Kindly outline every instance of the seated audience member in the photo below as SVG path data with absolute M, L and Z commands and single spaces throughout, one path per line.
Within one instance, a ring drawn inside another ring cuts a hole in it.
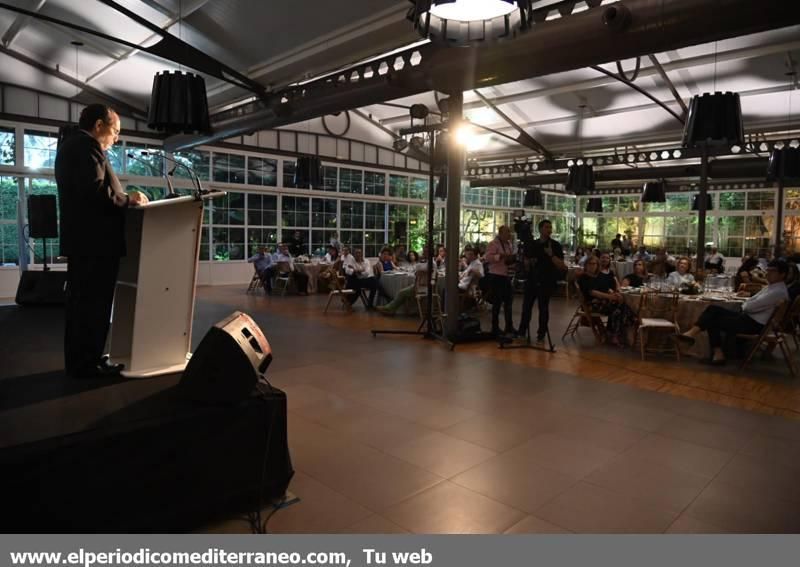
M 666 277 L 675 270 L 674 263 L 675 265 L 675 259 L 668 254 L 665 249 L 661 248 L 656 250 L 654 258 L 647 264 L 647 271 L 658 277 Z
M 413 269 L 416 269 L 416 267 L 421 261 L 418 253 L 410 249 L 406 256 L 406 265 Z
M 619 282 L 614 271 L 611 267 L 611 258 L 610 254 L 606 252 L 602 252 L 599 257 L 599 263 L 600 269 L 597 277 L 603 281 L 603 285 L 607 285 L 609 289 L 618 290 L 619 286 Z
M 282 264 L 288 268 L 288 272 L 284 272 L 291 278 L 294 279 L 298 293 L 307 294 L 308 284 L 308 276 L 296 270 L 293 258 L 286 243 L 280 243 L 277 251 L 273 258 L 275 265 L 275 273 L 278 273 Z
M 612 238 L 611 245 L 611 249 L 613 250 L 620 249 L 621 252 L 622 247 L 622 243 L 621 236 L 623 236 L 619 233 L 618 232 L 613 240 Z
M 392 249 L 388 247 L 384 247 L 381 251 L 381 253 L 378 264 L 375 265 L 379 267 L 379 273 L 393 271 L 398 269 L 398 267 L 395 263 L 393 257 L 393 253 Z
M 585 254 L 584 249 L 581 247 L 577 247 L 575 250 L 573 257 L 572 255 L 573 263 L 575 264 L 579 264 L 579 263 L 583 258 Z
M 625 277 L 622 282 L 622 287 L 627 287 L 638 288 L 642 287 L 649 277 L 645 267 L 644 261 L 640 260 L 635 260 L 633 267 L 633 272 Z
M 704 264 L 706 270 L 712 273 L 724 273 L 724 256 L 718 252 L 717 246 L 711 246 L 709 252 L 710 254 L 707 256 Z
M 270 294 L 272 290 L 271 283 L 271 278 L 274 274 L 273 255 L 269 252 L 267 247 L 261 247 L 258 253 L 250 257 L 247 261 L 254 264 L 255 269 L 258 274 L 267 293 Z
M 693 275 L 689 271 L 689 269 L 691 264 L 689 259 L 685 257 L 678 259 L 677 270 L 669 274 L 666 281 L 670 285 L 681 291 L 687 291 L 696 290 L 698 286 Z
M 708 332 L 710 349 L 710 363 L 720 365 L 726 363 L 721 333 L 725 333 L 728 346 L 732 345 L 737 333 L 748 334 L 759 334 L 780 302 L 790 300 L 785 281 L 789 268 L 788 263 L 782 260 L 776 260 L 769 263 L 767 270 L 767 277 L 769 285 L 745 301 L 739 310 L 732 310 L 719 305 L 711 305 L 705 309 L 695 324 L 685 333 L 676 335 L 677 339 L 687 345 L 694 344 L 696 336 L 703 332 Z
M 328 251 L 325 256 L 323 261 L 326 263 L 332 264 L 339 260 L 340 256 L 338 249 L 332 244 L 328 246 Z
M 332 246 L 337 249 L 337 253 L 341 251 L 342 249 L 342 245 L 340 241 L 338 239 L 338 233 L 334 232 L 331 237 L 329 242 L 330 246 Z
M 649 253 L 644 245 L 640 245 L 636 253 L 632 257 L 633 260 L 643 260 L 647 262 L 651 261 L 654 257 Z
M 626 328 L 637 321 L 635 313 L 625 305 L 623 295 L 617 291 L 615 279 L 611 280 L 606 277 L 601 277 L 599 260 L 592 256 L 587 259 L 582 273 L 577 280 L 578 285 L 585 300 L 591 304 L 592 311 L 601 314 L 608 315 L 607 332 L 613 345 L 622 345 Z
M 748 256 L 743 259 L 741 264 L 738 269 L 735 278 L 736 290 L 743 284 L 750 284 L 754 283 L 759 284 L 767 284 L 766 279 L 761 277 L 756 269 L 758 265 L 758 259 L 753 256 Z
M 616 261 L 624 261 L 625 257 L 622 253 L 621 249 L 619 248 L 614 248 L 612 252 L 613 252 L 613 259 Z
M 418 291 L 426 288 L 429 279 L 427 262 L 420 259 L 415 252 L 409 251 L 408 257 L 409 261 L 414 260 L 415 282 L 411 285 L 401 289 L 393 299 L 388 304 L 376 307 L 377 311 L 385 315 L 394 315 L 401 307 L 414 298 Z
M 347 280 L 347 287 L 357 292 L 348 296 L 348 300 L 352 306 L 359 297 L 362 289 L 366 289 L 370 291 L 366 306 L 368 310 L 373 308 L 375 296 L 378 289 L 378 283 L 374 275 L 373 269 L 369 261 L 363 257 L 363 253 L 361 249 L 357 248 L 352 256 L 350 255 L 345 259 L 343 259 L 343 266 Z
M 298 230 L 293 232 L 292 236 L 288 239 L 286 243 L 290 254 L 294 257 L 300 256 L 306 252 L 306 246 L 302 236 L 302 233 Z
M 396 265 L 400 266 L 408 262 L 406 250 L 404 244 L 397 244 L 394 248 L 394 260 Z
M 483 265 L 477 257 L 473 248 L 467 247 L 464 252 L 465 268 L 460 272 L 458 288 L 462 291 L 468 291 L 473 283 L 477 283 L 484 275 Z

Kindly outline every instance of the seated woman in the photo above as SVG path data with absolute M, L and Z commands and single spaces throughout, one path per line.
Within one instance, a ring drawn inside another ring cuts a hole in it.
M 384 247 L 381 251 L 379 262 L 375 265 L 379 267 L 379 273 L 397 270 L 398 268 L 394 261 L 392 249 L 388 247 Z
M 666 282 L 683 292 L 688 291 L 697 290 L 698 286 L 693 275 L 689 271 L 691 264 L 689 258 L 683 257 L 678 260 L 677 269 L 668 275 Z
M 759 262 L 757 258 L 753 256 L 749 256 L 744 258 L 737 272 L 735 279 L 736 288 L 739 289 L 742 284 L 767 284 L 766 279 L 761 277 L 761 273 L 758 269 Z
M 600 267 L 599 260 L 591 255 L 584 264 L 584 271 L 578 279 L 578 285 L 585 300 L 590 303 L 593 311 L 608 316 L 607 332 L 612 343 L 618 346 L 622 345 L 626 328 L 635 324 L 637 319 L 635 313 L 625 304 L 622 294 L 617 291 L 615 285 L 607 278 L 600 277 Z
M 415 274 L 415 283 L 400 290 L 394 298 L 390 302 L 385 305 L 376 307 L 377 311 L 385 315 L 393 315 L 402 307 L 416 296 L 417 292 L 427 288 L 429 276 L 428 275 L 428 266 L 427 262 L 418 261 L 418 255 L 411 250 L 408 255 L 410 259 L 416 260 L 414 266 Z
M 340 257 L 339 250 L 333 245 L 328 245 L 328 251 L 325 256 L 323 261 L 326 263 L 331 264 L 335 263 Z
M 622 282 L 622 287 L 627 287 L 638 288 L 642 287 L 649 277 L 645 267 L 644 261 L 640 260 L 635 260 L 633 267 L 633 272 L 625 277 Z

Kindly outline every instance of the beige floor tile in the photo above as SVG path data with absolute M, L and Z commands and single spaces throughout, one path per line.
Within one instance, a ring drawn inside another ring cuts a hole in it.
M 732 458 L 734 454 L 655 434 L 651 434 L 634 444 L 627 452 L 633 457 L 649 460 L 712 479 Z
M 302 473 L 296 473 L 288 489 L 301 500 L 275 512 L 268 522 L 267 526 L 269 533 L 335 533 L 346 526 L 368 517 L 372 514 L 368 509 L 308 476 Z M 264 510 L 263 514 L 267 514 L 270 510 Z
M 627 454 L 623 454 L 609 463 L 601 467 L 585 478 L 585 482 L 597 485 L 615 492 L 650 504 L 656 508 L 680 512 L 693 501 L 710 482 L 708 478 L 649 460 Z
M 573 533 L 569 530 L 565 529 L 533 516 L 528 516 L 507 530 L 505 534 L 564 534 Z
M 563 437 L 615 452 L 621 452 L 629 448 L 648 434 L 646 431 L 579 414 L 569 412 L 561 415 L 553 432 Z
M 793 502 L 800 505 L 800 482 L 798 482 L 798 470 L 767 462 L 751 457 L 743 455 L 737 455 L 720 473 L 714 480 L 730 485 L 740 487 L 747 491 L 762 493 L 766 498 Z
M 394 388 L 377 388 L 352 395 L 354 399 L 380 410 L 396 415 L 434 429 L 442 429 L 475 415 L 473 411 L 409 392 L 399 391 Z
M 442 431 L 444 433 L 487 448 L 497 452 L 505 451 L 524 442 L 539 432 L 529 426 L 509 421 L 490 415 L 480 414 L 460 422 Z
M 677 516 L 677 512 L 658 509 L 647 503 L 615 493 L 604 488 L 580 482 L 563 494 L 544 506 L 536 512 L 537 517 L 579 533 L 663 533 L 672 523 Z
M 775 437 L 791 441 L 800 442 L 800 419 L 791 419 L 773 416 L 762 424 L 758 429 L 758 433 L 768 436 Z
M 675 534 L 721 534 L 728 533 L 726 529 L 703 522 L 684 514 L 675 520 L 666 533 Z
M 743 533 L 800 533 L 800 507 L 795 503 L 769 499 L 760 491 L 746 490 L 739 487 L 714 480 L 701 494 L 686 511 L 687 515 L 706 523 L 719 526 L 732 532 Z
M 434 473 L 444 478 L 449 478 L 473 467 L 494 456 L 495 452 L 472 443 L 438 432 L 433 433 L 388 450 L 388 453 L 419 467 Z
M 665 423 L 674 417 L 674 413 L 639 404 L 634 404 L 616 400 L 606 405 L 596 408 L 588 412 L 589 415 L 614 423 L 633 428 L 650 431 L 656 431 Z
M 339 531 L 339 533 L 346 534 L 408 534 L 409 532 L 401 527 L 380 515 L 372 515 Z
M 794 440 L 776 437 L 769 437 L 761 435 L 751 437 L 748 443 L 742 448 L 741 453 L 761 462 L 770 465 L 777 465 L 794 469 L 796 471 L 800 470 L 800 439 Z
M 282 387 L 287 396 L 287 405 L 288 409 L 293 410 L 313 405 L 334 404 L 342 399 L 340 396 L 306 383 L 298 383 Z
M 528 459 L 512 453 L 505 453 L 489 460 L 453 478 L 452 482 L 478 492 L 498 501 L 521 510 L 532 513 L 543 505 L 568 489 L 577 482 L 576 478 L 551 469 L 539 467 Z
M 467 489 L 446 481 L 386 510 L 382 514 L 391 521 L 414 533 L 421 534 L 448 533 L 502 533 L 521 520 L 525 515 L 520 511 L 504 505 Z
M 302 470 L 315 479 L 324 484 L 376 512 L 392 504 L 407 498 L 440 482 L 442 478 L 397 458 L 361 444 L 355 443 L 338 447 L 334 455 L 322 454 L 315 459 L 311 458 L 306 459 L 305 466 Z
M 717 423 L 701 421 L 693 418 L 681 415 L 669 420 L 658 429 L 657 434 L 728 452 L 738 452 L 752 438 L 752 434 L 741 430 L 732 429 L 728 426 Z
M 615 452 L 553 434 L 545 433 L 534 438 L 506 453 L 514 458 L 542 467 L 551 469 L 576 478 L 581 478 L 614 458 Z

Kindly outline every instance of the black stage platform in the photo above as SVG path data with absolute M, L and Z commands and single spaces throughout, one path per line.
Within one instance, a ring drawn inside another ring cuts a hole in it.
M 287 447 L 285 394 L 279 390 L 266 388 L 236 406 L 207 406 L 183 401 L 175 394 L 180 375 L 171 375 L 145 380 L 69 380 L 57 367 L 61 366 L 62 307 L 1 307 L 0 318 L 3 357 L 0 361 L 0 468 L 3 472 L 1 532 L 174 532 L 195 530 L 222 516 L 253 510 L 283 496 L 293 473 Z

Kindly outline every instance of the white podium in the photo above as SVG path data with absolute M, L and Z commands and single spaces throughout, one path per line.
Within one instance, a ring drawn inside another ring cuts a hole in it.
M 126 221 L 127 255 L 121 259 L 115 292 L 110 341 L 110 355 L 113 362 L 125 364 L 122 376 L 144 378 L 183 371 L 191 354 L 191 339 L 199 249 L 204 205 L 205 201 L 224 195 L 223 191 L 204 194 L 200 200 L 191 195 L 157 201 L 128 209 Z

